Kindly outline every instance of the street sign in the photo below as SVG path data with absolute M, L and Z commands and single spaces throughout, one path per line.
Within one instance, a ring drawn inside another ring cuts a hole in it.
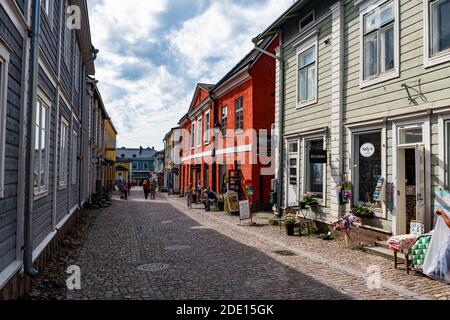
M 309 159 L 311 164 L 325 164 L 327 163 L 328 155 L 327 151 L 325 150 L 310 150 L 310 159 Z

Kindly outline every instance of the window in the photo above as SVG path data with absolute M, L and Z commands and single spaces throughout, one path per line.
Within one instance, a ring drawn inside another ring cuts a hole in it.
M 317 52 L 316 50 L 317 46 L 314 45 L 301 52 L 298 55 L 298 103 L 302 104 L 311 102 L 315 102 L 317 97 L 317 72 L 317 63 L 316 56 Z
M 6 128 L 7 104 L 8 80 L 8 74 L 10 53 L 9 49 L 3 45 L 0 38 L 0 198 L 4 196 L 4 182 L 5 160 L 5 150 Z
M 138 168 L 138 162 L 134 161 L 132 165 L 132 168 L 135 170 L 139 169 Z
M 354 173 L 355 177 L 353 177 L 355 192 L 353 198 L 354 204 L 363 204 L 373 208 L 381 208 L 381 202 L 375 196 L 379 180 L 382 178 L 382 135 L 381 131 L 369 132 L 359 133 L 354 135 Z
M 77 43 L 76 42 L 75 58 L 74 73 L 75 85 L 75 89 L 78 93 L 80 90 L 80 51 Z
M 39 196 L 46 193 L 48 190 L 48 180 L 49 176 L 48 172 L 49 166 L 49 118 L 50 108 L 42 100 L 38 99 L 36 106 L 35 146 L 34 159 L 35 166 L 34 181 L 35 195 Z
M 444 62 L 450 61 L 450 0 L 435 0 L 433 1 L 425 0 L 425 24 L 426 35 L 428 35 L 425 40 L 426 55 L 425 66 L 430 66 Z
M 236 131 L 240 131 L 244 129 L 244 122 L 243 115 L 244 109 L 243 111 L 244 106 L 244 102 L 243 97 L 241 97 L 235 101 L 235 129 Z
M 222 108 L 221 125 L 222 135 L 225 137 L 227 133 L 228 119 L 228 108 L 229 107 L 225 106 Z
M 67 9 L 69 6 L 69 4 L 67 0 L 65 2 L 65 18 L 63 26 L 64 26 L 64 60 L 68 69 L 70 66 L 70 56 L 71 50 L 72 34 L 72 30 L 67 26 L 67 22 L 69 19 L 69 13 L 67 13 Z
M 65 187 L 67 183 L 66 178 L 67 180 L 68 160 L 68 130 L 69 126 L 67 121 L 63 118 L 61 118 L 60 141 L 60 148 L 59 152 L 60 152 L 59 175 L 59 183 L 60 187 Z
M 292 186 L 297 186 L 298 184 L 297 171 L 298 173 L 298 159 L 296 158 L 290 158 L 289 161 L 289 184 Z
M 77 181 L 77 175 L 78 155 L 78 135 L 76 131 L 74 130 L 73 129 L 72 137 L 72 141 L 71 145 L 72 149 L 71 148 L 72 153 L 72 157 L 71 155 L 72 161 L 72 168 L 71 172 L 72 176 L 72 184 L 75 184 Z
M 197 147 L 200 147 L 202 143 L 202 117 L 199 117 L 197 120 L 197 127 L 196 125 L 197 131 L 197 138 L 196 136 Z
M 208 144 L 210 141 L 211 134 L 210 129 L 211 129 L 210 118 L 210 111 L 207 111 L 205 114 L 204 134 L 205 144 Z
M 315 21 L 315 18 L 314 11 L 311 11 L 310 13 L 300 20 L 300 32 L 308 26 Z
M 195 128 L 195 122 L 192 122 L 191 129 L 191 148 L 194 148 L 195 146 L 196 133 Z
M 146 160 L 144 163 L 144 170 L 148 170 L 149 168 L 148 162 Z
M 305 172 L 305 192 L 308 193 L 314 194 L 316 198 L 320 199 L 324 199 L 324 182 L 325 164 L 317 163 L 310 163 L 310 154 L 312 150 L 324 150 L 324 142 L 323 138 L 319 139 L 305 140 L 305 157 L 306 161 Z
M 400 128 L 399 131 L 399 143 L 400 145 L 409 144 L 418 144 L 423 143 L 423 127 L 421 126 L 414 126 L 412 127 L 408 127 Z
M 446 121 L 445 124 L 445 160 L 446 158 L 445 165 L 445 179 L 446 179 L 445 183 L 448 190 L 450 183 L 450 121 Z
M 47 17 L 50 24 L 52 25 L 53 11 L 53 0 L 41 0 L 41 6 Z
M 396 75 L 396 54 L 399 44 L 397 40 L 396 31 L 397 27 L 396 22 L 397 18 L 396 1 L 392 0 L 383 4 L 375 9 L 363 15 L 362 27 L 363 29 L 362 50 L 363 62 L 363 80 L 367 80 L 379 78 L 384 81 L 383 75 L 387 74 Z
M 289 153 L 298 153 L 298 143 L 296 142 L 294 143 L 289 143 L 288 147 Z

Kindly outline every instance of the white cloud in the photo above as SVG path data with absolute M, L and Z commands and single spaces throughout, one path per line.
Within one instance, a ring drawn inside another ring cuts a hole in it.
M 118 147 L 154 146 L 159 149 L 163 147 L 162 139 L 167 131 L 187 112 L 196 82 L 204 82 L 217 81 L 252 48 L 251 39 L 265 28 L 291 4 L 293 0 L 268 0 L 259 5 L 250 5 L 241 0 L 239 5 L 230 0 L 205 1 L 200 14 L 180 24 L 175 22 L 166 30 L 161 29 L 162 23 L 159 19 L 161 14 L 169 15 L 167 2 L 175 0 L 89 0 L 92 35 L 94 45 L 101 50 L 96 64 L 97 72 L 96 76 L 107 110 L 119 132 Z M 146 56 L 135 50 L 152 48 Z

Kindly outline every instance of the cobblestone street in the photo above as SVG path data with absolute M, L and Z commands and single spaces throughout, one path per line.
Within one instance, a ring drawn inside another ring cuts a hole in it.
M 186 210 L 182 198 L 169 198 L 159 194 L 157 201 L 146 201 L 139 190 L 134 190 L 128 202 L 116 198 L 110 208 L 100 211 L 75 262 L 81 269 L 81 291 L 64 291 L 58 299 L 157 299 L 305 299 L 450 299 L 450 287 L 418 275 L 407 276 L 405 270 L 394 270 L 392 261 L 360 251 L 346 249 L 340 241 L 324 241 L 315 237 L 289 238 L 277 227 L 268 226 L 266 219 L 257 216 L 258 227 L 239 226 L 239 218 L 220 213 L 205 213 L 200 207 Z M 375 267 L 381 271 L 381 288 L 374 288 L 367 285 L 368 269 Z M 34 290 L 33 297 L 38 298 L 48 289 L 41 284 L 38 291 Z M 292 255 L 279 255 L 288 250 Z M 140 269 L 144 265 L 151 269 Z

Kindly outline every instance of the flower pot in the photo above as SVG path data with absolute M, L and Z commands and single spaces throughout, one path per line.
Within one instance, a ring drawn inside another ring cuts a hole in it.
M 286 234 L 289 236 L 294 236 L 295 232 L 295 225 L 293 224 L 287 224 L 289 225 L 285 225 Z

